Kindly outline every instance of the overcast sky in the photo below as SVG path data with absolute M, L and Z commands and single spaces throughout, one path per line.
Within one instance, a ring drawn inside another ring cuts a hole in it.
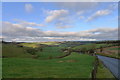
M 2 14 L 3 12 L 2 19 L 2 37 L 7 41 L 22 41 L 29 42 L 36 41 L 34 42 L 45 41 L 84 41 L 109 40 L 116 40 L 118 37 L 118 3 L 116 2 L 69 2 L 3 2 L 2 5 Z

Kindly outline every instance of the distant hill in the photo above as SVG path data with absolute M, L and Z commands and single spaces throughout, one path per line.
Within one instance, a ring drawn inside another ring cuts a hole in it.
M 27 53 L 25 49 L 22 47 L 18 47 L 17 45 L 10 43 L 12 44 L 4 44 L 3 42 L 2 47 L 2 57 L 7 57 L 5 58 L 10 57 L 17 57 L 28 58 L 33 57 L 28 53 Z

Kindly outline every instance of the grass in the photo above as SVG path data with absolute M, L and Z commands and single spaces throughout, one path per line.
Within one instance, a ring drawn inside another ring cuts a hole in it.
M 111 48 L 108 50 L 120 50 L 120 48 Z
M 91 76 L 91 72 L 93 67 L 93 63 L 95 59 L 93 56 L 90 56 L 83 54 L 72 53 L 71 55 L 60 59 L 43 60 L 36 59 L 24 58 L 26 59 L 20 58 L 3 58 L 3 78 L 90 78 Z
M 42 42 L 39 44 L 51 45 L 59 45 L 61 43 L 55 42 Z
M 76 50 L 80 50 L 84 48 L 86 48 L 86 50 L 95 49 L 102 47 L 105 47 L 113 45 L 111 44 L 97 44 L 91 43 L 93 44 L 89 43 L 91 44 L 79 45 L 81 46 L 76 46 L 71 49 Z
M 0 58 L 0 79 L 2 79 L 2 58 Z
M 31 47 L 34 48 L 38 47 L 38 43 L 21 43 L 20 45 L 27 47 Z
M 21 43 L 20 45 L 27 47 L 30 47 L 35 48 L 39 46 L 41 45 L 39 44 L 50 45 L 59 45 L 61 43 L 55 42 L 35 42 L 33 43 Z
M 62 48 L 60 47 L 44 47 L 42 52 L 40 51 L 41 52 L 37 52 L 37 54 L 39 57 L 39 59 L 44 59 L 53 58 L 67 54 L 60 50 Z
M 26 58 L 30 57 L 28 58 L 33 57 L 28 53 L 27 53 L 23 47 L 19 47 L 13 44 L 2 44 L 2 56 L 7 57 L 18 57 L 25 58 L 28 57 Z
M 29 53 L 27 53 L 26 49 L 28 48 L 24 47 L 18 47 L 17 45 L 13 44 L 3 44 L 2 52 L 4 57 L 21 57 L 19 58 L 23 57 L 26 58 L 24 57 L 29 57 L 33 58 L 34 56 L 33 56 Z M 46 59 L 55 58 L 56 57 L 65 55 L 67 53 L 65 53 L 60 49 L 63 47 L 43 47 L 43 50 L 41 51 L 38 50 L 38 53 L 37 51 L 35 55 L 38 57 L 36 58 L 42 59 Z
M 116 80 L 114 76 L 112 74 L 103 64 L 99 59 L 98 73 L 97 71 L 96 79 L 97 78 L 105 78 L 103 79 L 108 78 L 115 79 Z

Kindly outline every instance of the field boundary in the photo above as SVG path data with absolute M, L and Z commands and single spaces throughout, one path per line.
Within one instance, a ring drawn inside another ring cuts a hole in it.
M 92 80 L 96 80 L 96 76 L 98 67 L 99 61 L 97 56 L 95 56 L 95 60 L 93 69 L 91 73 L 92 79 Z

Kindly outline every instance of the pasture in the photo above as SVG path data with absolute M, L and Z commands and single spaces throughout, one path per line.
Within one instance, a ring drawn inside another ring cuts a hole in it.
M 62 50 L 61 51 L 62 47 L 44 47 L 43 50 L 36 53 L 38 55 L 39 59 L 50 59 L 61 56 L 65 55 L 66 53 L 65 54 Z
M 18 58 L 16 57 L 23 58 L 31 58 L 33 56 L 28 53 L 26 51 L 23 47 L 18 47 L 17 45 L 11 44 L 2 44 L 2 56 L 8 58 L 13 57 Z
M 67 44 L 70 45 L 69 43 L 65 44 L 64 42 L 64 45 L 60 43 L 59 44 L 59 45 L 55 43 L 55 45 L 53 45 L 54 43 L 52 42 L 47 44 L 47 42 L 42 44 L 40 43 L 29 43 L 11 44 L 3 44 L 3 60 L 2 58 L 3 66 L 3 78 L 91 78 L 91 74 L 93 67 L 95 59 L 95 57 L 87 54 L 79 54 L 75 52 L 73 52 L 68 56 L 61 58 L 56 58 L 67 54 L 68 53 L 63 51 L 64 48 L 74 50 L 85 50 L 96 49 L 102 47 L 111 46 L 112 44 L 107 45 L 105 44 L 94 44 L 94 43 L 70 47 L 66 47 Z M 100 65 L 98 69 L 99 69 L 97 77 L 104 77 L 104 76 L 99 74 L 103 73 L 103 71 L 106 71 L 105 75 L 106 73 L 107 75 L 107 70 L 102 66 L 101 68 Z M 27 49 L 35 50 L 35 51 L 34 55 L 28 52 Z M 38 50 L 41 49 L 42 47 L 42 50 Z M 35 58 L 33 57 L 38 56 Z M 23 45 L 22 46 L 22 47 L 19 46 Z M 57 45 L 59 46 L 56 46 Z
M 93 67 L 93 63 L 95 58 L 92 56 L 87 55 L 83 54 L 72 53 L 71 55 L 63 58 L 58 59 L 42 60 L 37 59 L 23 58 L 3 58 L 3 78 L 91 78 L 91 72 Z

